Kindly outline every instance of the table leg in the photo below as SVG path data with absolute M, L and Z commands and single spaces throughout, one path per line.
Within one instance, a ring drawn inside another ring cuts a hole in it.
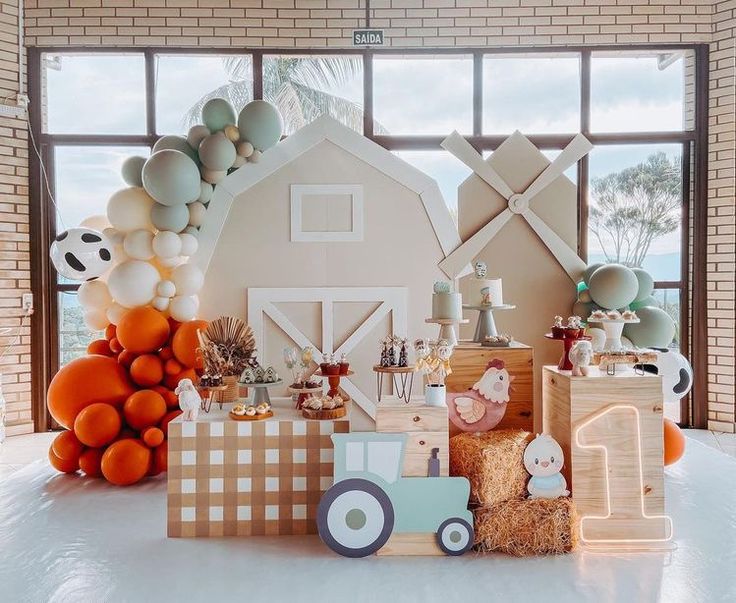
M 383 374 L 379 372 L 376 372 L 377 395 L 377 400 L 380 404 L 382 396 Z

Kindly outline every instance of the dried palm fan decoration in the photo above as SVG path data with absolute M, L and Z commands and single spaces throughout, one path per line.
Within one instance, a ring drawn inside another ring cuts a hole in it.
M 241 319 L 234 317 L 221 317 L 209 323 L 205 330 L 198 333 L 204 363 L 206 371 L 211 374 L 218 374 L 224 377 L 231 376 L 239 376 L 246 367 L 258 365 L 255 358 L 255 339 L 251 328 Z

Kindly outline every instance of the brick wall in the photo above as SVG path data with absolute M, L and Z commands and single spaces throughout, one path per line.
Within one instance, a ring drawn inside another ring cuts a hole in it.
M 487 46 L 707 42 L 712 44 L 711 108 L 708 237 L 709 416 L 711 427 L 734 432 L 734 156 L 734 13 L 736 1 L 692 0 L 372 0 L 372 25 L 385 29 L 389 44 L 395 47 Z M 361 0 L 27 0 L 25 13 L 27 46 L 105 46 L 310 47 L 314 48 L 350 46 L 352 28 L 364 25 L 364 8 Z M 0 207 L 0 254 L 0 292 L 11 308 L 8 321 L 17 323 L 19 289 L 27 287 L 27 207 L 25 175 L 25 129 L 20 121 L 2 121 L 1 153 L 18 164 L 4 161 L 0 181 L 3 196 Z M 0 86 L 13 92 L 12 70 L 17 56 L 11 45 L 16 36 L 12 28 L 14 2 L 2 0 L 0 39 Z M 27 363 L 23 363 L 5 378 L 19 391 L 12 393 L 14 420 L 28 419 L 28 386 L 16 384 L 28 382 Z

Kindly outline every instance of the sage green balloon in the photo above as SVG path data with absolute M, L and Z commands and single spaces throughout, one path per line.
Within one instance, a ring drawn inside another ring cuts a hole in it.
M 198 162 L 198 157 L 197 152 L 192 148 L 185 137 L 173 135 L 164 135 L 153 145 L 153 152 L 168 149 L 178 150 L 189 156 L 193 161 Z
M 600 263 L 592 263 L 594 264 L 589 264 L 583 274 L 583 282 L 589 286 L 591 277 L 594 272 L 599 268 L 606 264 Z
M 654 280 L 650 274 L 642 268 L 632 268 L 632 270 L 638 279 L 639 287 L 637 295 L 633 302 L 639 302 L 651 296 L 654 290 Z
M 649 296 L 640 301 L 632 302 L 629 306 L 630 309 L 636 311 L 641 308 L 648 306 L 659 307 L 659 304 L 656 298 Z
M 234 110 L 230 103 L 226 100 L 221 98 L 215 98 L 206 102 L 202 110 L 202 121 L 212 133 L 223 130 L 228 125 L 236 123 L 236 115 Z
M 234 144 L 221 132 L 217 132 L 206 137 L 201 143 L 198 150 L 200 159 L 203 165 L 207 168 L 214 171 L 225 171 L 231 167 L 237 155 Z
M 143 166 L 146 162 L 146 158 L 139 156 L 132 156 L 125 159 L 121 167 L 121 175 L 126 184 L 135 187 L 142 187 L 142 172 Z
M 624 326 L 623 334 L 636 346 L 642 348 L 660 347 L 665 348 L 671 344 L 676 331 L 676 327 L 672 318 L 663 310 L 659 308 L 651 306 L 647 306 L 638 309 L 636 312 L 640 322 L 638 323 L 629 323 Z
M 238 127 L 243 140 L 251 143 L 256 150 L 264 151 L 277 144 L 283 131 L 283 120 L 278 110 L 274 105 L 262 100 L 255 100 L 245 105 L 238 118 Z
M 635 298 L 639 289 L 639 282 L 633 271 L 627 267 L 620 264 L 607 264 L 594 271 L 589 281 L 589 290 L 593 301 L 604 309 L 617 309 L 629 305 Z
M 161 204 L 170 206 L 190 203 L 199 197 L 201 190 L 199 169 L 193 160 L 188 156 L 180 151 L 171 149 L 166 149 L 153 153 L 144 165 L 142 172 L 143 186 L 150 196 Z
M 151 210 L 151 220 L 153 224 L 158 230 L 165 231 L 181 232 L 189 224 L 189 213 L 188 206 L 184 204 L 168 206 L 156 203 Z

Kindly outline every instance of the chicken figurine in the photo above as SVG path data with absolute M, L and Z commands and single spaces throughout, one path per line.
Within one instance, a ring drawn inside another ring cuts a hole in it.
M 180 407 L 183 412 L 182 420 L 187 421 L 193 421 L 197 419 L 198 413 L 202 403 L 202 398 L 190 379 L 186 378 L 180 381 L 174 392 L 178 397 Z
M 525 467 L 531 477 L 527 486 L 530 499 L 544 498 L 549 499 L 568 496 L 570 493 L 565 479 L 561 472 L 564 461 L 563 451 L 555 439 L 546 434 L 539 434 L 526 447 L 523 458 Z
M 480 433 L 486 432 L 494 428 L 500 422 L 504 415 L 510 398 L 510 386 L 514 378 L 510 376 L 503 361 L 499 359 L 493 359 L 488 364 L 482 377 L 470 390 L 460 393 L 447 393 L 447 403 L 451 422 L 462 431 Z

